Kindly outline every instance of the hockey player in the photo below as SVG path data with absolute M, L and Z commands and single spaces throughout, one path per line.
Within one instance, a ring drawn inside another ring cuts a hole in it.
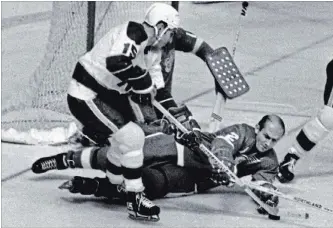
M 172 91 L 172 84 L 173 76 L 175 61 L 175 51 L 179 51 L 187 53 L 191 53 L 200 58 L 201 60 L 206 61 L 206 56 L 213 52 L 213 48 L 206 42 L 201 38 L 194 34 L 182 28 L 178 28 L 172 41 L 165 46 L 163 48 L 161 64 L 165 85 L 166 93 L 167 91 L 170 95 Z M 166 97 L 165 101 L 169 100 L 167 96 L 162 94 L 157 94 L 157 98 L 165 96 Z M 163 105 L 163 102 L 160 103 Z
M 73 115 L 83 126 L 83 133 L 95 143 L 101 145 L 106 145 L 107 166 L 106 173 L 107 179 L 113 184 L 120 184 L 124 181 L 127 194 L 126 200 L 127 208 L 131 218 L 138 219 L 158 220 L 160 209 L 146 198 L 143 194 L 144 186 L 141 178 L 143 159 L 144 134 L 141 128 L 132 121 L 138 118 L 134 110 L 140 105 L 150 105 L 163 79 L 160 66 L 161 54 L 161 48 L 171 41 L 179 24 L 179 13 L 169 5 L 161 3 L 155 3 L 147 10 L 144 21 L 140 23 L 129 21 L 112 29 L 88 52 L 80 58 L 76 66 L 69 86 L 67 99 L 70 111 Z M 89 151 L 93 148 L 87 148 L 83 151 Z
M 193 54 L 195 55 L 205 62 L 207 61 L 207 56 L 214 51 L 210 45 L 201 38 L 190 32 L 178 27 L 174 32 L 170 42 L 166 43 L 162 48 L 162 50 L 160 66 L 156 65 L 150 70 L 151 75 L 154 75 L 153 80 L 157 90 L 155 98 L 158 101 L 168 110 L 178 107 L 171 94 L 172 90 L 172 82 L 175 60 L 175 51 L 180 51 Z M 132 120 L 135 119 L 138 124 L 142 127 L 146 135 L 149 135 L 152 131 L 157 130 L 153 127 L 148 127 L 146 124 L 155 120 L 157 113 L 157 118 L 162 118 L 161 114 L 158 110 L 152 111 L 148 106 L 137 105 L 130 102 L 132 107 L 128 109 L 129 105 L 122 105 L 128 101 L 121 100 L 121 105 L 119 108 L 127 117 L 127 118 Z M 103 144 L 104 140 L 100 140 L 99 132 L 96 132 L 92 129 L 85 127 L 83 130 L 83 141 L 87 141 L 87 137 L 92 141 Z M 162 76 L 160 75 L 160 71 L 162 71 Z M 136 113 L 132 113 L 134 109 Z M 89 142 L 85 143 L 89 145 Z
M 192 193 L 197 186 L 200 192 L 219 185 L 231 186 L 233 182 L 204 155 L 198 148 L 197 137 L 193 137 L 193 133 L 174 137 L 176 141 L 170 136 L 163 134 L 157 134 L 146 137 L 144 155 L 143 181 L 145 185 L 145 192 L 150 199 L 162 198 L 169 193 Z M 253 180 L 266 187 L 275 188 L 272 183 L 277 173 L 279 164 L 273 147 L 284 134 L 286 128 L 281 118 L 275 115 L 265 115 L 254 128 L 246 124 L 238 124 L 227 127 L 212 134 L 203 133 L 198 135 L 201 141 L 208 146 L 215 155 L 240 177 L 251 175 Z M 54 169 L 64 169 L 70 167 L 107 170 L 105 150 L 85 150 L 75 152 L 69 152 L 37 160 L 33 165 L 34 173 L 42 173 Z M 104 178 L 93 178 L 75 177 L 70 181 L 66 182 L 62 187 L 68 189 L 73 193 L 90 194 L 112 198 L 124 198 L 124 193 L 120 185 L 112 185 Z M 264 202 L 272 206 L 277 206 L 278 198 L 267 194 L 255 192 Z M 58 161 L 53 167 L 43 168 L 43 164 L 52 159 Z
M 171 108 L 177 108 L 177 104 L 171 95 L 172 89 L 172 82 L 175 60 L 175 51 L 181 51 L 187 53 L 191 53 L 195 55 L 205 62 L 207 55 L 213 52 L 213 50 L 211 46 L 201 38 L 190 32 L 182 28 L 174 29 L 174 34 L 171 39 L 162 49 L 161 60 L 160 65 L 155 65 L 151 69 L 149 73 L 154 76 L 153 81 L 157 89 L 155 99 L 161 103 L 168 111 Z M 156 118 L 162 118 L 161 114 L 158 110 L 152 111 L 146 104 L 145 106 L 133 104 L 133 102 L 130 102 L 131 106 L 127 105 L 123 105 L 129 102 L 125 99 L 117 102 L 122 105 L 117 105 L 118 110 L 122 110 L 122 114 L 128 119 L 132 120 L 135 119 L 143 129 L 146 135 L 149 135 L 152 131 L 157 130 L 153 127 L 148 127 L 146 124 L 156 120 Z M 83 133 L 85 137 L 80 140 L 87 141 L 86 137 L 95 142 L 103 144 L 104 140 L 100 138 L 100 134 L 98 130 L 96 133 L 94 128 L 83 127 Z M 116 106 L 115 102 L 111 101 L 114 106 Z M 137 112 L 133 113 L 133 108 Z M 89 144 L 89 141 L 84 143 Z M 162 70 L 162 76 L 160 75 Z M 148 46 L 147 50 L 149 50 Z
M 325 106 L 320 110 L 316 117 L 312 119 L 305 124 L 301 130 L 297 135 L 295 140 L 292 144 L 280 165 L 279 168 L 278 178 L 281 183 L 286 183 L 292 181 L 294 178 L 294 169 L 296 164 L 299 159 L 303 157 L 306 153 L 310 151 L 333 130 L 333 109 L 332 105 L 333 93 L 332 89 L 333 87 L 333 59 L 328 64 L 326 70 L 327 76 L 327 80 L 325 85 L 324 96 L 324 102 Z

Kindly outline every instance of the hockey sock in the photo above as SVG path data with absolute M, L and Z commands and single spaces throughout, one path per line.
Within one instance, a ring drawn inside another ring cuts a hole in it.
M 97 169 L 101 169 L 100 165 L 99 165 L 97 157 L 99 148 L 93 147 L 88 147 L 90 148 L 85 148 L 81 150 L 77 151 L 69 151 L 66 156 L 67 162 L 71 168 L 84 168 Z
M 139 151 L 133 151 L 123 155 L 121 159 L 122 171 L 124 177 L 125 187 L 127 191 L 136 192 L 140 192 L 144 190 L 144 188 L 141 176 L 142 176 L 143 155 L 142 150 L 137 150 Z
M 333 116 L 332 108 L 325 106 L 315 118 L 306 123 L 302 129 L 296 137 L 296 141 L 293 144 L 291 148 L 289 148 L 289 153 L 297 155 L 297 157 L 301 158 L 305 152 L 309 151 L 320 141 L 325 138 L 331 128 L 333 128 L 333 122 L 332 117 L 328 117 L 331 115 Z

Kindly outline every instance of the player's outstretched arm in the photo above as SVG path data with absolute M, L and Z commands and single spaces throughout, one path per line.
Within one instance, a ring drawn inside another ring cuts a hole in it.
M 205 41 L 201 38 L 194 34 L 181 28 L 180 27 L 177 31 L 175 38 L 175 49 L 178 51 L 188 52 L 194 54 L 204 61 L 206 61 L 206 56 L 211 53 L 213 52 L 213 48 Z

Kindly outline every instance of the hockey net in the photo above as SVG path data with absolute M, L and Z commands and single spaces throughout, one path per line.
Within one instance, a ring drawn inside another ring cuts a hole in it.
M 94 6 L 91 3 L 79 1 L 80 2 L 53 2 L 51 23 L 47 46 L 45 55 L 42 61 L 33 74 L 27 79 L 24 74 L 13 83 L 13 77 L 2 81 L 2 86 L 5 87 L 15 83 L 15 90 L 10 90 L 9 94 L 3 94 L 7 99 L 2 101 L 2 141 L 17 143 L 32 144 L 52 144 L 65 143 L 70 136 L 76 132 L 76 126 L 67 106 L 66 94 L 69 81 L 78 58 L 86 52 L 88 44 L 93 36 L 96 43 L 109 29 L 128 20 L 142 21 L 145 11 L 153 2 L 121 2 L 117 1 L 107 2 L 94 2 Z

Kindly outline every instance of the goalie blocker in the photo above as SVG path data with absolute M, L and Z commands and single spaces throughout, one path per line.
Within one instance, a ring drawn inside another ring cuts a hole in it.
M 222 47 L 215 50 L 211 53 L 207 55 L 206 59 L 206 63 L 212 74 L 215 79 L 216 90 L 224 95 L 224 97 L 231 99 L 238 97 L 244 94 L 249 91 L 249 86 L 242 75 L 226 47 Z

